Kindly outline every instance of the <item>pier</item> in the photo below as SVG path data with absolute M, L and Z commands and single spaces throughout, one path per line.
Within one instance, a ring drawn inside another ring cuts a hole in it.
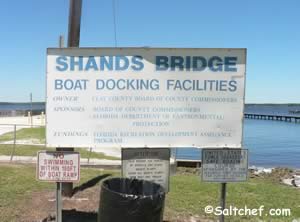
M 183 167 L 196 168 L 200 168 L 201 166 L 201 160 L 197 160 L 185 159 L 176 159 L 176 163 L 177 167 Z
M 289 122 L 300 123 L 300 116 L 285 115 L 275 114 L 255 114 L 245 113 L 244 116 L 247 119 L 252 119 L 269 120 L 282 121 Z

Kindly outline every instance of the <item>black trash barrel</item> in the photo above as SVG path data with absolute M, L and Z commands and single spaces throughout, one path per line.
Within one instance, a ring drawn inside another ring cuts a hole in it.
M 152 182 L 142 180 L 123 178 L 113 178 L 107 180 L 102 183 L 100 197 L 100 202 L 98 216 L 98 222 L 163 222 L 163 216 L 165 196 L 165 192 L 162 186 Z

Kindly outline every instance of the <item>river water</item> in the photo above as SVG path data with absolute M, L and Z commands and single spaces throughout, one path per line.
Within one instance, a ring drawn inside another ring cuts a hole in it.
M 244 128 L 243 147 L 249 150 L 249 165 L 252 165 L 266 167 L 288 167 L 300 169 L 300 123 L 283 122 L 279 121 L 263 120 L 245 119 L 244 124 Z M 289 115 L 300 116 L 300 105 L 283 104 L 277 105 L 264 105 L 260 104 L 258 105 L 246 105 L 245 109 L 245 113 L 266 114 Z M 177 158 L 188 159 L 201 159 L 201 149 L 188 148 L 186 149 L 177 149 L 176 154 Z
M 268 167 L 283 167 L 300 168 L 300 123 L 295 124 L 295 123 L 276 121 L 266 120 L 259 120 L 245 119 L 244 124 L 244 137 L 243 141 L 244 147 L 249 150 L 249 165 Z M 201 159 L 201 149 L 188 148 L 186 149 L 177 149 L 177 158 L 188 159 Z

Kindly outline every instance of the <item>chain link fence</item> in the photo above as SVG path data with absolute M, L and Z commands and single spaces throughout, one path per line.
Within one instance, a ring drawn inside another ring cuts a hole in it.
M 36 156 L 37 151 L 46 147 L 45 142 L 45 126 L 41 124 L 39 125 L 29 124 L 31 125 L 25 124 L 0 124 L 0 156 L 6 160 L 8 155 L 10 157 L 10 161 L 13 161 L 15 155 L 22 156 Z

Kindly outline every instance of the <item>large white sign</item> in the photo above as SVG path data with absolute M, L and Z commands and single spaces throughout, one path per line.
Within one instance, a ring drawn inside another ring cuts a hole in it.
M 133 149 L 129 148 L 125 149 L 123 147 L 122 152 L 122 176 L 133 179 L 139 179 L 151 181 L 156 183 L 162 185 L 167 193 L 169 190 L 170 165 L 170 149 L 166 148 L 161 148 L 151 149 L 145 148 Z
M 89 146 L 108 147 L 230 147 L 241 148 L 246 54 L 246 49 L 183 49 L 141 48 L 60 48 L 48 49 L 47 62 L 47 145 L 59 147 L 85 147 Z
M 38 151 L 37 172 L 37 179 L 42 181 L 55 182 L 78 182 L 80 179 L 80 156 L 78 152 L 56 151 L 55 152 L 49 151 Z
M 222 183 L 231 182 L 239 182 L 246 181 L 248 177 L 248 150 L 244 149 L 202 149 L 202 167 L 201 165 L 202 172 L 202 180 L 208 182 L 224 182 Z

